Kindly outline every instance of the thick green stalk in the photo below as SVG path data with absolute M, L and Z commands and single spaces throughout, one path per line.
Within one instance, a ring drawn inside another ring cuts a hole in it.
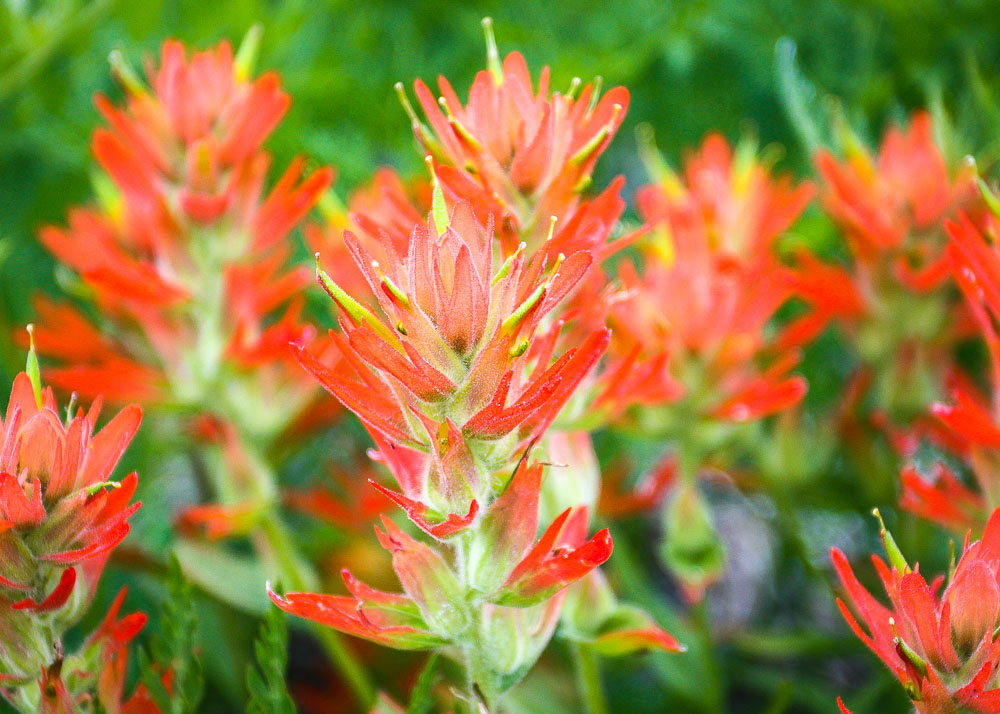
M 571 653 L 574 665 L 578 690 L 588 714 L 608 714 L 609 710 L 601 685 L 599 664 L 596 652 L 588 645 L 574 642 L 570 644 Z

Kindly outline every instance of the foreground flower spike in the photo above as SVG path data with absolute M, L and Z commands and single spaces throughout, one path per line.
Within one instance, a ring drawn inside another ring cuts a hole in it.
M 889 600 L 888 607 L 882 604 L 859 583 L 843 553 L 832 549 L 833 562 L 846 594 L 847 604 L 838 599 L 841 612 L 856 635 L 878 656 L 901 681 L 917 712 L 980 712 L 984 714 L 1000 710 L 1000 682 L 998 676 L 1000 645 L 995 628 L 1000 612 L 1000 509 L 989 518 L 982 540 L 967 545 L 960 559 L 946 580 L 940 578 L 929 584 L 918 571 L 907 564 L 884 525 L 882 531 L 889 563 L 873 555 L 872 559 Z M 947 583 L 938 595 L 942 582 Z
M 316 264 L 319 283 L 336 304 L 341 331 L 329 333 L 341 362 L 328 367 L 303 345 L 291 346 L 304 368 L 363 422 L 379 449 L 372 456 L 389 468 L 399 491 L 372 480 L 372 488 L 400 507 L 417 530 L 420 541 L 384 515 L 376 533 L 403 587 L 401 594 L 376 591 L 343 572 L 349 596 L 269 592 L 274 603 L 288 612 L 377 643 L 401 649 L 439 649 L 460 662 L 467 672 L 469 704 L 491 706 L 529 670 L 552 636 L 568 588 L 610 558 L 613 546 L 607 529 L 588 538 L 590 504 L 576 501 L 539 521 L 544 466 L 529 456 L 606 349 L 611 335 L 604 326 L 585 332 L 575 346 L 558 355 L 560 305 L 615 244 L 605 244 L 622 210 L 618 185 L 589 204 L 578 203 L 572 190 L 612 130 L 596 128 L 601 137 L 577 159 L 555 156 L 550 167 L 543 164 L 553 146 L 530 147 L 553 139 L 542 126 L 539 137 L 520 146 L 537 109 L 557 132 L 560 152 L 583 121 L 590 90 L 580 105 L 558 95 L 547 105 L 545 86 L 533 101 L 522 58 L 511 55 L 507 73 L 480 73 L 468 108 L 445 120 L 420 83 L 417 92 L 440 137 L 415 126 L 438 160 L 453 160 L 461 169 L 448 169 L 428 159 L 432 180 L 428 211 L 415 222 L 405 186 L 390 174 L 383 174 L 357 214 L 329 220 L 358 228 L 342 235 L 354 269 L 328 262 L 343 285 Z M 523 205 L 530 194 L 538 206 L 576 212 L 563 233 L 555 229 L 567 213 L 548 214 L 540 237 L 510 207 Z M 671 638 L 635 612 L 636 638 L 649 646 L 676 649 Z M 511 181 L 508 169 L 525 180 L 502 195 L 491 195 Z M 503 127 L 488 103 L 503 103 Z M 478 160 L 476 185 L 464 171 Z M 529 183 L 527 160 L 541 162 Z M 450 156 L 437 149 L 447 141 Z
M 4 416 L 0 423 L 0 655 L 4 695 L 26 712 L 39 705 L 38 672 L 44 670 L 46 683 L 56 678 L 62 662 L 62 633 L 77 622 L 87 610 L 110 552 L 129 534 L 129 519 L 141 504 L 131 502 L 138 481 L 134 472 L 120 482 L 111 480 L 113 471 L 139 426 L 142 413 L 138 406 L 126 407 L 95 433 L 95 428 L 102 406 L 98 399 L 87 412 L 81 409 L 62 417 L 50 388 L 41 388 L 34 350 L 29 353 L 28 370 L 16 376 Z M 77 678 L 67 696 L 77 697 L 97 686 L 94 680 L 87 686 Z M 93 657 L 81 663 L 81 671 L 99 672 L 101 664 Z M 141 630 L 143 615 L 132 619 Z M 53 685 L 52 691 L 63 692 L 65 687 Z
M 946 284 L 950 276 L 944 222 L 962 209 L 978 215 L 983 208 L 975 182 L 975 166 L 967 162 L 956 168 L 949 166 L 935 139 L 935 128 L 927 112 L 916 112 L 906 128 L 892 127 L 887 133 L 876 157 L 855 136 L 847 134 L 843 160 L 822 149 L 814 159 L 824 183 L 820 193 L 823 207 L 844 232 L 851 257 L 850 267 L 823 265 L 810 256 L 803 256 L 798 275 L 797 291 L 822 317 L 835 318 L 852 337 L 864 369 L 872 373 L 871 389 L 879 418 L 905 428 L 924 415 L 930 403 L 941 396 L 936 390 L 944 380 L 963 321 L 954 318 L 959 308 Z
M 113 56 L 113 68 L 127 96 L 121 108 L 100 94 L 95 101 L 108 126 L 95 131 L 92 148 L 104 173 L 97 180 L 99 205 L 71 210 L 68 228 L 47 227 L 40 239 L 58 260 L 78 273 L 83 293 L 92 295 L 101 316 L 100 332 L 75 307 L 39 302 L 38 350 L 65 363 L 46 372 L 52 384 L 88 397 L 103 391 L 109 398 L 199 409 L 208 404 L 224 418 L 239 417 L 261 437 L 273 437 L 307 405 L 315 391 L 287 356 L 286 342 L 311 338 L 299 321 L 302 299 L 298 295 L 310 276 L 307 270 L 286 268 L 292 250 L 284 240 L 332 181 L 329 168 L 307 173 L 302 160 L 296 160 L 265 195 L 270 157 L 260 149 L 290 104 L 275 73 L 250 77 L 250 51 L 235 59 L 228 43 L 189 56 L 180 42 L 168 41 L 162 46 L 158 65 L 148 64 L 148 86 L 135 76 L 122 57 Z M 234 375 L 245 385 L 237 389 L 220 381 Z
M 465 105 L 445 78 L 438 78 L 439 98 L 424 82 L 417 80 L 413 87 L 428 124 L 418 117 L 399 83 L 396 88 L 411 120 L 416 139 L 434 159 L 436 174 L 450 200 L 468 200 L 482 220 L 491 215 L 508 250 L 524 240 L 532 250 L 547 236 L 549 216 L 556 215 L 566 225 L 583 217 L 578 194 L 589 185 L 594 166 L 617 132 L 628 108 L 629 95 L 625 87 L 615 87 L 601 96 L 599 82 L 581 87 L 576 79 L 566 93 L 550 92 L 548 67 L 542 69 L 536 90 L 522 54 L 512 51 L 501 64 L 489 18 L 482 20 L 487 39 L 488 69 L 478 72 Z

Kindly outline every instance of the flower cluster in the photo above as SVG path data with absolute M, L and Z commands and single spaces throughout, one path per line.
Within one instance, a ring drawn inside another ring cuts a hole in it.
M 286 342 L 310 337 L 299 320 L 308 270 L 286 268 L 292 247 L 284 240 L 332 180 L 329 168 L 304 175 L 304 160 L 295 161 L 265 196 L 269 157 L 260 147 L 288 109 L 289 101 L 275 73 L 249 77 L 255 39 L 252 35 L 236 59 L 227 43 L 188 57 L 180 42 L 164 42 L 158 66 L 149 65 L 147 87 L 119 57 L 115 66 L 127 100 L 122 108 L 100 95 L 95 101 L 108 126 L 95 131 L 92 150 L 105 173 L 98 181 L 99 206 L 71 210 L 67 228 L 44 228 L 40 239 L 59 261 L 79 274 L 79 290 L 96 304 L 105 323 L 98 329 L 75 307 L 41 301 L 36 339 L 40 352 L 65 362 L 45 372 L 54 385 L 89 396 L 99 392 L 116 401 L 136 400 L 149 404 L 169 404 L 239 420 L 260 437 L 273 437 L 304 409 L 315 392 L 287 355 Z
M 464 111 L 444 79 L 441 84 L 447 121 L 419 82 L 416 91 L 439 137 L 414 124 L 433 156 L 454 166 L 431 165 L 430 211 L 401 232 L 414 212 L 401 185 L 388 174 L 350 221 L 363 236 L 348 230 L 342 236 L 354 270 L 363 284 L 354 295 L 318 266 L 318 281 L 340 310 L 340 330 L 329 332 L 340 362 L 328 367 L 303 344 L 292 348 L 304 367 L 363 422 L 379 449 L 374 455 L 391 471 L 399 492 L 373 480 L 371 485 L 398 505 L 432 544 L 416 539 L 384 515 L 376 532 L 405 591 L 401 595 L 376 591 L 343 571 L 350 596 L 271 592 L 272 601 L 287 611 L 388 646 L 405 649 L 443 649 L 465 664 L 473 692 L 488 704 L 521 678 L 542 651 L 558 623 L 568 586 L 589 575 L 589 585 L 571 596 L 581 611 L 597 598 L 599 621 L 578 618 L 572 637 L 616 654 L 650 646 L 678 650 L 679 644 L 642 612 L 619 605 L 594 569 L 610 557 L 613 543 L 606 529 L 588 539 L 590 505 L 585 498 L 568 504 L 542 486 L 560 479 L 530 454 L 543 438 L 552 454 L 564 436 L 548 429 L 607 348 L 611 333 L 602 326 L 587 332 L 576 346 L 558 354 L 562 327 L 559 308 L 608 249 L 605 244 L 622 209 L 616 190 L 588 203 L 578 202 L 576 189 L 611 132 L 608 97 L 589 110 L 590 90 L 577 102 L 557 94 L 548 99 L 544 73 L 538 98 L 532 99 L 526 67 L 519 55 L 510 55 L 503 69 L 479 74 Z M 516 212 L 528 200 L 552 217 L 541 237 L 533 233 L 532 216 Z M 553 502 L 557 507 L 550 520 L 541 517 Z M 617 123 L 623 107 L 612 112 Z
M 837 600 L 841 611 L 854 632 L 889 668 L 902 684 L 919 713 L 967 712 L 995 712 L 1000 706 L 1000 683 L 996 678 L 1000 647 L 995 628 L 1000 612 L 1000 509 L 989 518 L 982 540 L 966 545 L 960 559 L 949 574 L 943 591 L 937 595 L 943 579 L 936 579 L 930 585 L 918 569 L 909 567 L 884 525 L 882 531 L 889 563 L 873 555 L 872 560 L 890 602 L 889 608 L 880 603 L 859 583 L 842 552 L 836 549 L 832 551 L 833 562 L 850 604 Z
M 824 149 L 816 155 L 816 165 L 824 184 L 820 195 L 824 208 L 845 233 L 852 260 L 850 267 L 825 265 L 804 254 L 797 287 L 799 293 L 822 317 L 835 318 L 850 334 L 865 373 L 861 379 L 873 387 L 878 418 L 904 427 L 923 415 L 932 400 L 936 399 L 964 321 L 953 319 L 956 306 L 947 285 L 950 272 L 944 221 L 961 210 L 979 212 L 974 166 L 966 164 L 951 172 L 935 137 L 931 117 L 923 112 L 915 114 L 906 130 L 893 127 L 887 132 L 877 158 L 851 135 L 843 162 Z
M 110 553 L 129 534 L 129 519 L 141 505 L 131 502 L 138 482 L 134 472 L 120 482 L 111 480 L 112 473 L 139 426 L 142 411 L 136 406 L 126 407 L 95 433 L 95 427 L 102 407 L 99 399 L 86 411 L 70 406 L 64 422 L 50 388 L 42 389 L 32 351 L 28 371 L 16 376 L 4 418 L 0 422 L 0 669 L 0 694 L 19 707 L 53 712 L 76 711 L 76 704 L 96 698 L 108 711 L 121 707 L 128 642 L 144 627 L 145 616 L 137 613 L 116 621 L 124 593 L 117 599 L 105 622 L 75 654 L 65 653 L 62 635 L 86 613 Z

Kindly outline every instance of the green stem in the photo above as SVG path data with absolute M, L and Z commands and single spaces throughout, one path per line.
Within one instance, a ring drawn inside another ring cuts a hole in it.
M 319 578 L 311 566 L 299 553 L 275 505 L 276 479 L 273 473 L 262 457 L 249 445 L 240 432 L 248 462 L 251 479 L 250 487 L 255 497 L 266 505 L 258 517 L 253 540 L 262 559 L 271 561 L 285 587 L 297 591 L 310 591 L 318 588 Z M 367 711 L 374 704 L 376 694 L 374 685 L 361 665 L 338 633 L 328 627 L 309 621 L 310 627 L 331 660 L 344 678 L 358 701 Z
M 708 608 L 708 601 L 706 597 L 692 607 L 692 616 L 705 650 L 706 655 L 705 659 L 711 683 L 709 690 L 705 694 L 706 700 L 710 703 L 709 711 L 724 712 L 724 681 L 716 652 L 714 639 L 711 628 L 711 621 Z
M 579 694 L 585 705 L 588 714 L 608 714 L 609 710 L 604 694 L 602 690 L 598 659 L 595 651 L 589 645 L 573 642 L 570 646 Z

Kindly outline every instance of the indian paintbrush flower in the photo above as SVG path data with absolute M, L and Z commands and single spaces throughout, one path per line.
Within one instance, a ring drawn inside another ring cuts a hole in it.
M 939 714 L 965 712 L 996 712 L 1000 706 L 1000 682 L 996 681 L 1000 644 L 995 630 L 1000 613 L 1000 513 L 999 509 L 990 517 L 981 540 L 966 545 L 960 558 L 946 578 L 937 578 L 929 584 L 917 567 L 907 564 L 887 529 L 881 527 L 889 563 L 876 556 L 871 558 L 889 600 L 888 607 L 877 600 L 857 580 L 844 554 L 835 547 L 832 551 L 833 563 L 845 591 L 847 603 L 838 599 L 838 606 L 851 629 L 889 668 L 902 684 L 918 712 Z
M 124 647 L 146 621 L 144 615 L 130 615 L 119 625 L 107 624 L 72 658 L 82 675 L 74 675 L 70 689 L 59 677 L 64 657 L 62 635 L 85 614 L 111 551 L 129 534 L 129 519 L 141 505 L 132 501 L 138 480 L 134 472 L 120 482 L 112 480 L 113 471 L 139 426 L 142 414 L 138 406 L 127 406 L 95 433 L 102 405 L 98 398 L 88 410 L 70 408 L 61 414 L 51 388 L 41 386 L 34 350 L 29 353 L 28 369 L 15 377 L 5 415 L 0 421 L 0 679 L 4 696 L 25 710 L 62 711 L 56 704 L 63 699 L 69 702 L 94 691 L 108 707 L 121 704 L 121 685 L 114 672 L 123 675 Z M 112 623 L 121 604 L 120 598 L 108 617 Z M 100 675 L 105 664 L 113 668 Z M 42 671 L 41 688 L 35 686 Z M 51 692 L 57 703 L 47 701 Z

